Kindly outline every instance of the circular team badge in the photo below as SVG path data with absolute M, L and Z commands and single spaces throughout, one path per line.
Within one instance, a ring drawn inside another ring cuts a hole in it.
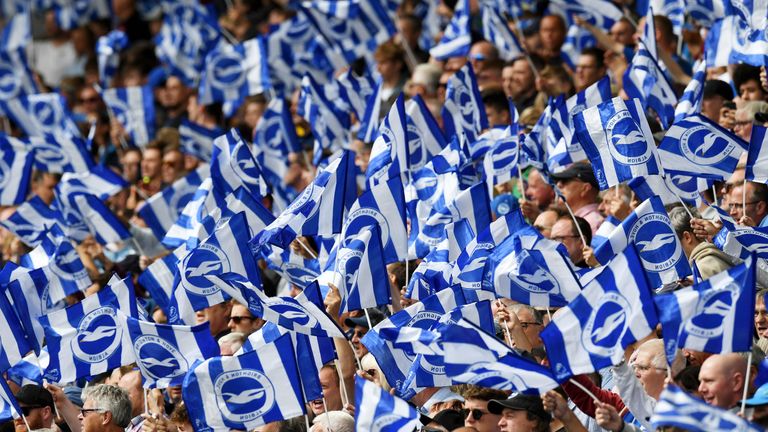
M 618 343 L 626 333 L 628 326 L 628 316 L 632 314 L 633 308 L 629 301 L 617 292 L 608 292 L 603 295 L 599 304 L 593 310 L 588 321 L 583 329 L 581 338 L 583 347 L 592 354 L 604 357 L 611 357 L 617 349 Z
M 80 360 L 87 363 L 96 363 L 104 361 L 113 355 L 121 343 L 122 330 L 117 321 L 117 313 L 115 309 L 111 307 L 100 307 L 84 316 L 78 325 L 76 337 L 72 340 L 71 345 L 72 350 L 75 356 Z
M 190 253 L 184 258 L 181 279 L 182 286 L 191 293 L 201 296 L 209 296 L 221 290 L 206 278 L 207 275 L 214 274 L 222 274 L 230 272 L 230 263 L 228 258 L 224 252 L 216 246 L 211 244 L 201 244 L 198 248 Z
M 628 110 L 622 110 L 617 112 L 610 118 L 606 124 L 606 129 L 608 137 L 612 145 L 609 145 L 609 150 L 614 159 L 625 165 L 637 165 L 645 163 L 652 157 L 652 153 L 641 131 Z
M 218 89 L 223 90 L 240 88 L 245 80 L 245 72 L 242 66 L 244 60 L 242 56 L 234 50 L 228 51 L 220 51 L 208 64 L 207 70 L 211 86 Z
M 675 266 L 682 257 L 682 248 L 667 216 L 658 212 L 641 216 L 632 227 L 629 233 L 629 241 L 634 242 L 638 249 L 638 253 L 645 269 L 654 272 L 662 272 Z
M 559 284 L 555 277 L 546 269 L 538 264 L 534 258 L 532 258 L 527 250 L 522 250 L 518 253 L 514 252 L 504 259 L 509 261 L 503 267 L 510 266 L 514 269 L 506 274 L 514 286 L 530 293 L 537 294 L 544 294 L 559 295 L 561 291 Z
M 171 379 L 183 376 L 186 372 L 188 368 L 188 364 L 176 347 L 167 342 L 166 340 L 154 335 L 141 335 L 134 343 L 134 349 L 138 356 L 138 362 L 144 374 L 149 377 L 156 380 L 165 379 Z
M 696 306 L 696 311 L 693 318 L 685 323 L 684 329 L 691 335 L 706 339 L 717 337 L 723 335 L 723 321 L 729 315 L 733 305 L 738 299 L 741 291 L 739 285 L 732 283 L 720 289 L 706 291 L 700 298 Z
M 703 125 L 698 125 L 685 130 L 680 137 L 679 144 L 683 156 L 692 162 L 697 164 L 709 166 L 717 164 L 721 162 L 731 154 L 736 144 L 731 143 L 727 143 L 725 139 L 713 134 L 707 126 Z
M 214 391 L 221 411 L 224 417 L 231 421 L 241 423 L 249 422 L 266 414 L 272 409 L 275 403 L 275 389 L 268 377 L 259 371 L 251 369 L 243 369 L 224 372 L 214 380 Z

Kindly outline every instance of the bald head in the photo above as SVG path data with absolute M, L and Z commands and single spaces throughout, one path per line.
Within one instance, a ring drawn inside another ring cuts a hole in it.
M 746 369 L 748 365 L 746 359 L 740 354 L 733 353 L 729 354 L 714 355 L 705 360 L 701 367 L 699 374 L 699 392 L 707 403 L 724 409 L 729 409 L 736 405 L 741 397 L 745 380 Z

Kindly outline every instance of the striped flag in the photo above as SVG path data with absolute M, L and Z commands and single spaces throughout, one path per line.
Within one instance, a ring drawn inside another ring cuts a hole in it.
M 692 396 L 673 384 L 669 384 L 665 388 L 655 406 L 654 412 L 650 420 L 651 426 L 657 430 L 671 427 L 692 432 L 706 432 L 714 430 L 752 432 L 764 430 L 762 426 L 747 421 L 732 411 L 719 408 Z
M 405 102 L 408 146 L 408 165 L 413 172 L 421 168 L 436 155 L 440 153 L 448 144 L 443 133 L 434 117 L 427 107 L 420 95 L 414 95 L 414 97 Z
M 62 300 L 67 296 L 85 290 L 92 282 L 75 248 L 67 238 L 52 239 L 48 236 L 42 238 L 41 244 L 34 249 L 28 254 L 21 257 L 18 264 L 29 269 L 42 269 L 44 276 L 47 280 L 48 294 L 52 303 L 56 303 Z
M 469 0 L 459 0 L 456 5 L 450 22 L 444 31 L 443 35 L 439 43 L 430 50 L 430 55 L 439 60 L 445 60 L 451 57 L 465 57 L 469 52 L 471 43 L 470 22 L 470 4 Z
M 248 352 L 235 356 L 215 357 L 194 365 L 184 378 L 182 394 L 190 416 L 190 421 L 197 432 L 235 429 L 242 430 L 250 430 L 264 424 L 303 415 L 305 411 L 293 344 L 287 334 L 255 351 Z
M 22 361 L 25 356 L 33 347 L 30 343 L 21 323 L 14 309 L 11 305 L 6 296 L 0 296 L 0 370 L 5 371 L 15 365 Z
M 163 257 L 156 260 L 145 269 L 139 276 L 138 280 L 141 286 L 145 288 L 152 298 L 163 310 L 167 316 L 169 303 L 175 286 L 174 281 L 176 277 L 178 269 L 177 264 L 185 255 L 187 251 L 185 244 L 177 248 L 171 253 Z
M 768 130 L 765 126 L 754 124 L 752 129 L 746 165 L 745 178 L 747 180 L 762 183 L 768 183 L 768 136 L 765 131 Z
M 22 141 L 12 137 L 0 133 L 0 205 L 14 205 L 23 202 L 26 197 L 32 168 L 33 154 Z
M 470 63 L 468 63 L 448 79 L 444 104 L 442 114 L 446 136 L 451 136 L 455 135 L 461 137 L 468 143 L 476 142 L 481 131 L 489 128 L 485 108 L 478 87 L 475 74 Z
M 77 241 L 81 241 L 89 235 L 93 235 L 98 242 L 103 245 L 123 240 L 131 237 L 130 232 L 106 205 L 97 197 L 90 194 L 78 193 L 71 196 L 61 195 L 54 201 L 54 208 L 59 212 L 57 216 L 67 235 Z
M 93 159 L 90 155 L 87 149 L 87 144 L 85 140 L 79 137 L 58 132 L 53 134 L 47 134 L 41 137 L 32 137 L 28 138 L 27 143 L 34 156 L 35 168 L 42 171 L 54 173 L 74 172 L 76 173 L 90 170 L 94 165 Z
M 137 87 L 111 88 L 102 91 L 102 97 L 110 113 L 123 127 L 129 137 L 132 144 L 143 148 L 154 138 L 155 130 L 155 111 L 152 87 L 147 86 Z
M 65 173 L 56 187 L 57 193 L 61 196 L 71 197 L 80 194 L 88 194 L 96 196 L 101 200 L 106 200 L 129 185 L 118 173 L 102 165 L 93 166 L 90 171 L 78 173 Z
M 0 110 L 5 112 L 9 118 L 15 122 L 27 135 L 37 137 L 47 134 L 60 134 L 80 137 L 80 132 L 72 117 L 63 96 L 57 93 L 38 94 L 20 95 L 13 99 L 7 100 L 0 100 Z
M 253 139 L 254 145 L 259 147 L 264 151 L 269 150 L 287 158 L 288 154 L 301 151 L 301 145 L 297 136 L 288 105 L 284 99 L 280 98 L 274 98 L 269 103 L 266 110 L 257 124 L 253 132 Z
M 381 230 L 378 225 L 372 225 L 354 234 L 342 239 L 341 246 L 336 253 L 335 262 L 329 261 L 326 269 L 333 268 L 335 272 L 333 284 L 339 288 L 341 299 L 340 313 L 387 305 L 391 304 L 390 286 L 384 259 L 381 241 Z
M 57 223 L 55 212 L 42 200 L 39 196 L 35 195 L 27 201 L 18 206 L 13 214 L 4 220 L 0 221 L 0 225 L 7 229 L 29 246 L 34 247 L 38 246 L 42 240 L 41 235 L 45 233 L 50 228 Z
M 579 16 L 583 19 L 596 27 L 600 28 L 607 32 L 614 23 L 622 18 L 623 14 L 621 10 L 613 3 L 607 0 L 577 0 L 573 1 L 559 0 L 555 0 L 550 3 L 549 8 L 550 12 L 554 12 L 571 20 L 573 16 Z
M 410 152 L 408 148 L 409 141 L 407 136 L 406 113 L 403 93 L 401 93 L 382 122 L 379 129 L 371 150 L 368 168 L 366 172 L 366 179 L 371 186 L 390 178 L 398 176 L 409 171 Z M 377 122 L 377 117 L 371 120 Z M 379 168 L 387 168 L 386 171 Z
M 102 87 L 106 88 L 110 87 L 119 66 L 120 56 L 120 52 L 130 44 L 127 36 L 122 30 L 114 30 L 109 33 L 99 38 L 96 45 L 97 60 L 100 82 Z
M 210 175 L 210 167 L 204 163 L 196 170 L 181 178 L 160 192 L 147 199 L 138 213 L 157 238 L 162 239 L 178 218 L 183 209 L 195 194 L 204 179 Z
M 202 162 L 210 162 L 213 148 L 214 139 L 224 134 L 225 131 L 217 127 L 210 129 L 184 118 L 181 123 L 178 129 L 180 137 L 181 151 L 186 154 L 194 156 Z
M 419 423 L 419 412 L 404 400 L 390 394 L 377 384 L 356 376 L 355 381 L 355 406 L 359 408 L 355 409 L 355 426 L 357 431 L 386 432 L 411 432 Z
M 10 389 L 6 380 L 0 380 L 0 421 L 6 422 L 22 417 L 22 410 Z
M 706 59 L 700 59 L 694 66 L 693 76 L 687 85 L 675 109 L 675 116 L 674 121 L 675 123 L 691 115 L 700 113 L 705 81 L 706 81 Z
M 502 15 L 499 10 L 494 7 L 494 5 L 484 2 L 481 6 L 483 29 L 483 37 L 494 45 L 499 52 L 499 56 L 506 61 L 510 61 L 525 54 L 525 51 L 515 35 L 509 28 L 507 21 Z
M 623 84 L 625 93 L 632 99 L 639 99 L 645 108 L 652 108 L 656 113 L 663 127 L 668 128 L 674 120 L 674 108 L 678 101 L 673 89 L 656 59 L 646 48 L 641 47 L 634 56 L 630 65 L 624 73 Z

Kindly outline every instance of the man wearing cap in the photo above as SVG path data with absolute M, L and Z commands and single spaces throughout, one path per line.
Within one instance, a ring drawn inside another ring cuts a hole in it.
M 549 176 L 554 180 L 564 199 L 575 215 L 584 218 L 589 224 L 594 234 L 605 219 L 598 211 L 597 197 L 599 192 L 599 186 L 591 166 L 588 162 L 577 162 L 572 164 L 562 172 Z
M 544 409 L 542 401 L 540 397 L 521 394 L 518 394 L 511 398 L 503 400 L 491 400 L 488 404 L 488 411 L 493 414 L 502 416 L 498 424 L 500 432 L 548 432 L 550 429 L 551 415 Z
M 752 397 L 743 401 L 746 407 L 753 408 L 753 412 L 749 420 L 758 425 L 764 427 L 768 427 L 768 383 L 767 383 L 760 386 Z
M 355 355 L 359 359 L 369 352 L 368 350 L 360 341 L 369 330 L 368 318 L 364 314 L 357 317 L 350 317 L 345 320 L 345 325 L 353 330 L 350 340 L 355 351 Z M 369 308 L 367 309 L 371 324 L 375 326 L 386 318 L 383 313 L 377 309 L 373 308 Z
M 55 412 L 53 397 L 49 391 L 40 386 L 29 384 L 22 387 L 19 392 L 15 396 L 31 430 L 47 428 L 51 428 L 54 422 Z M 14 422 L 17 431 L 25 430 L 26 426 L 22 418 L 18 418 Z
M 719 123 L 721 109 L 726 101 L 731 101 L 734 96 L 731 86 L 727 83 L 718 79 L 714 79 L 705 81 L 702 97 L 701 110 L 701 114 L 716 123 Z

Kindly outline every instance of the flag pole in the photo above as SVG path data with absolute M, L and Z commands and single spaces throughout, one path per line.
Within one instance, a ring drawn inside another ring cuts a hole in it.
M 411 226 L 410 224 L 406 224 L 406 230 L 407 228 L 406 237 L 406 243 L 405 266 L 405 280 L 404 287 L 403 287 L 406 291 L 409 284 L 409 242 Z M 409 166 L 406 170 L 408 175 L 408 183 L 412 185 L 412 176 L 411 171 Z M 393 310 L 399 311 L 393 304 Z M 398 307 L 400 306 L 398 303 Z
M 525 190 L 522 171 L 520 164 L 519 155 L 518 157 L 518 162 L 517 166 L 518 176 L 518 185 L 521 196 L 521 197 L 524 201 L 526 198 L 525 194 Z
M 32 431 L 33 430 L 30 426 L 26 418 L 26 417 L 23 413 L 23 412 L 18 413 L 20 414 L 28 431 Z
M 741 404 L 740 413 L 741 417 L 744 417 L 746 400 L 748 391 L 750 376 L 752 360 L 753 353 L 750 349 L 748 356 L 744 385 Z
M 713 198 L 713 200 L 715 207 L 718 207 L 717 196 L 716 187 L 714 183 L 712 186 Z
M 365 308 L 363 309 L 366 317 L 369 328 L 369 331 L 373 329 L 373 327 L 367 308 Z
M 144 398 L 144 410 L 145 414 L 149 414 L 148 405 L 148 392 L 146 388 L 143 388 Z
M 318 258 L 317 254 L 308 247 L 301 239 L 297 237 L 296 240 L 299 244 L 313 259 L 317 259 Z
M 54 400 L 54 411 L 55 415 L 57 418 L 61 418 L 56 404 Z M 44 387 L 46 387 L 48 383 L 46 378 L 43 381 Z M 85 388 L 87 388 L 88 381 L 86 379 L 86 384 L 83 390 L 85 390 Z M 39 361 L 38 364 L 39 366 Z
M 333 432 L 331 425 L 331 423 L 329 413 L 327 406 L 325 397 L 323 397 L 323 404 L 326 417 L 327 421 L 327 429 L 330 431 L 328 432 Z
M 360 358 L 358 357 L 353 345 L 352 345 L 351 341 L 347 340 L 347 341 L 350 346 L 352 350 L 353 357 L 354 357 L 358 366 L 359 370 L 360 370 L 364 369 L 362 367 Z
M 571 383 L 583 391 L 589 396 L 597 403 L 601 403 L 601 402 L 594 394 L 581 384 L 573 379 L 574 378 L 569 378 L 569 382 Z
M 306 428 L 307 428 L 307 431 L 309 431 L 310 427 L 309 419 L 307 414 L 304 415 L 304 416 Z
M 692 213 L 688 207 L 682 199 L 678 194 L 673 192 L 674 194 L 678 199 L 681 204 L 685 210 L 689 215 L 692 220 L 694 217 Z
M 343 404 L 345 405 L 350 403 L 343 375 L 338 361 L 334 361 L 335 367 L 338 374 L 342 392 L 341 393 L 341 394 L 343 398 Z
M 747 206 L 746 199 L 746 190 L 748 181 L 744 180 L 742 187 L 742 207 L 743 205 L 742 214 L 742 218 L 746 216 L 746 204 Z
M 505 336 L 506 336 L 508 345 L 509 345 L 511 348 L 513 343 L 510 331 L 508 325 L 508 320 L 504 320 L 504 324 Z
M 580 226 L 579 225 L 576 219 L 576 217 L 567 201 L 563 196 L 558 194 L 562 200 L 576 227 L 578 233 L 583 245 L 588 246 Z

